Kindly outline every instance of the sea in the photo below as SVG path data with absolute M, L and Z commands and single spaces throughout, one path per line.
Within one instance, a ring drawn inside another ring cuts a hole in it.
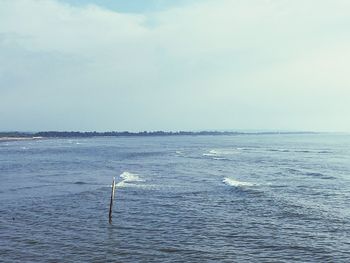
M 249 134 L 217 136 L 170 136 L 65 138 L 0 142 L 0 262 L 205 262 L 350 262 L 350 134 L 321 133 L 317 134 Z M 111 225 L 108 219 L 113 177 L 116 185 Z

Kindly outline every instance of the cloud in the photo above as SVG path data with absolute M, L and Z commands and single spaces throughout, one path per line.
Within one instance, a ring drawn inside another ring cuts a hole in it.
M 340 130 L 350 130 L 350 126 L 344 122 L 350 110 L 344 98 L 350 96 L 349 86 L 350 82 L 346 70 L 349 66 L 350 41 L 347 29 L 350 24 L 349 2 L 344 0 L 328 1 L 296 1 L 254 0 L 244 1 L 234 0 L 198 1 L 160 11 L 134 14 L 112 11 L 96 5 L 74 6 L 55 1 L 7 0 L 0 2 L 0 92 L 1 96 L 0 119 L 6 129 L 127 129 L 132 130 L 155 129 L 218 129 L 222 128 Z

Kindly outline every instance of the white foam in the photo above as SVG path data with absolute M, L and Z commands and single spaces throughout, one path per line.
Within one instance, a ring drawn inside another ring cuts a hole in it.
M 127 172 L 123 172 L 120 176 L 125 182 L 139 182 L 144 180 L 141 180 L 139 176 L 136 174 L 131 173 L 126 171 Z
M 210 150 L 208 153 L 204 153 L 203 156 L 216 156 L 220 154 L 221 153 L 216 150 Z
M 185 157 L 185 154 L 181 151 L 176 151 L 175 154 L 176 152 L 176 156 L 181 157 Z
M 213 157 L 213 160 L 228 160 L 228 159 L 221 157 Z
M 225 183 L 227 185 L 235 187 L 251 187 L 255 185 L 255 184 L 248 182 L 239 181 L 231 178 L 230 178 L 227 177 L 223 179 L 223 183 Z
M 136 174 L 134 174 L 126 171 L 119 175 L 122 179 L 122 181 L 116 184 L 116 187 L 124 187 L 129 186 L 134 184 L 132 183 L 139 182 L 143 182 L 143 180 Z
M 209 151 L 208 152 L 203 154 L 203 156 L 214 157 L 216 157 L 224 155 L 232 155 L 240 153 L 238 149 L 214 149 Z

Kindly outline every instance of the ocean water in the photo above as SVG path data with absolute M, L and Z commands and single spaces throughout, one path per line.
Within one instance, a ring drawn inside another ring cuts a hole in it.
M 49 139 L 30 141 L 0 142 L 0 262 L 350 262 L 350 135 L 336 134 L 277 135 L 139 137 L 68 139 Z M 112 179 L 116 176 L 116 189 L 112 224 L 107 223 Z

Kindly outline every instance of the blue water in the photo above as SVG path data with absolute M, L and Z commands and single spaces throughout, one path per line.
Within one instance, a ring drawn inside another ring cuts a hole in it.
M 0 142 L 0 261 L 5 262 L 350 262 L 350 135 L 309 134 L 305 135 L 261 135 L 205 136 L 63 139 L 49 139 L 30 141 Z M 115 175 L 117 182 L 112 225 L 108 225 L 108 213 L 112 179 Z

